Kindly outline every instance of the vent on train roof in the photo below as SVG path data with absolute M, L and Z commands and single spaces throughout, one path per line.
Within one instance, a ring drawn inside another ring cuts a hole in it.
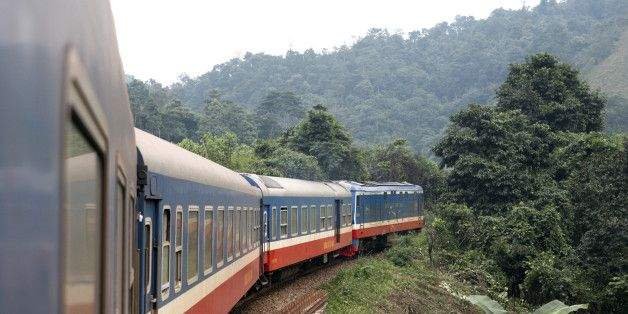
M 278 182 L 271 178 L 267 176 L 260 175 L 259 177 L 260 177 L 262 181 L 266 186 L 268 188 L 284 188 Z

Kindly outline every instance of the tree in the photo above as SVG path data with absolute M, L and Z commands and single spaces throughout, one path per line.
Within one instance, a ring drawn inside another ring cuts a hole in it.
M 305 115 L 305 110 L 300 99 L 292 92 L 282 92 L 274 91 L 266 95 L 255 111 L 257 116 L 259 137 L 264 139 L 273 138 L 277 136 L 288 128 L 296 124 Z
M 199 134 L 212 133 L 210 134 L 221 135 L 230 132 L 235 134 L 241 141 L 247 144 L 252 144 L 256 138 L 256 128 L 254 116 L 245 108 L 230 101 L 222 100 L 217 92 L 213 91 L 210 99 L 206 101 L 200 120 L 199 130 Z
M 552 167 L 551 161 L 548 157 L 556 145 L 556 141 L 548 126 L 532 122 L 519 111 L 503 111 L 493 107 L 473 105 L 451 117 L 451 124 L 443 138 L 434 149 L 435 154 L 441 158 L 442 165 L 452 168 L 447 179 L 450 190 L 450 195 L 454 201 L 464 203 L 485 214 L 493 214 L 507 211 L 509 207 L 522 201 L 553 202 L 552 195 L 556 189 L 551 179 L 551 174 L 548 170 Z
M 505 82 L 501 85 L 497 93 L 497 107 L 508 110 L 520 110 L 532 121 L 548 124 L 554 131 L 583 132 L 600 131 L 603 127 L 603 120 L 602 111 L 606 102 L 598 92 L 592 92 L 586 83 L 578 78 L 578 71 L 567 64 L 561 63 L 554 57 L 548 54 L 539 54 L 527 58 L 525 63 L 511 65 L 510 70 Z
M 352 146 L 352 139 L 344 127 L 329 113 L 323 105 L 318 105 L 308 112 L 306 118 L 302 121 L 293 129 L 288 131 L 284 136 L 284 141 L 288 146 L 294 150 L 316 158 L 326 177 L 333 180 L 340 179 L 359 179 L 366 174 L 361 154 L 358 149 Z
M 198 118 L 196 114 L 192 112 L 189 108 L 185 106 L 178 100 L 174 100 L 162 110 L 162 128 L 158 134 L 162 138 L 172 142 L 177 143 L 186 138 L 196 138 L 198 126 Z
M 435 163 L 424 156 L 414 153 L 405 139 L 397 139 L 384 146 L 379 146 L 370 151 L 366 162 L 369 175 L 371 180 L 380 181 L 387 181 L 408 182 L 422 186 L 425 192 L 426 200 L 429 203 L 433 202 L 444 187 L 445 176 Z

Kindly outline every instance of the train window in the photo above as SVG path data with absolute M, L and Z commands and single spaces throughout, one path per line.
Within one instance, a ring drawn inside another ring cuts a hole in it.
M 247 208 L 243 207 L 241 212 L 240 215 L 240 248 L 241 252 L 245 252 L 246 250 L 246 222 Z
M 221 267 L 224 261 L 224 228 L 225 212 L 223 206 L 219 206 L 217 211 L 216 224 L 216 252 L 215 250 L 216 258 L 217 268 Z
M 233 229 L 234 213 L 234 209 L 233 205 L 228 207 L 227 222 L 227 260 L 231 260 L 233 257 Z
M 332 205 L 327 205 L 327 212 L 326 223 L 326 227 L 327 229 L 331 229 L 332 227 Z
M 248 225 L 247 231 L 248 229 L 247 242 L 247 247 L 250 249 L 252 247 L 253 243 L 254 242 L 252 237 L 254 236 L 254 224 L 253 219 L 254 211 L 252 207 L 249 207 L 248 213 L 248 217 L 247 221 Z
M 145 288 L 146 294 L 150 294 L 152 271 L 152 250 L 153 242 L 152 244 L 153 239 L 152 234 L 152 222 L 150 218 L 145 218 L 144 233 L 144 270 L 146 271 L 145 276 Z
M 277 221 L 277 211 L 277 207 L 273 206 L 272 211 L 270 215 L 270 224 L 269 231 L 273 240 L 277 239 L 277 233 L 276 228 L 277 230 L 277 224 L 276 226 L 275 221 Z
M 181 288 L 182 278 L 182 223 L 183 213 L 182 206 L 176 206 L 175 231 L 175 291 L 177 291 Z
M 205 206 L 204 217 L 203 237 L 204 249 L 203 254 L 204 252 L 204 268 L 205 274 L 211 273 L 212 263 L 212 228 L 213 210 L 212 206 Z
M 260 225 L 259 220 L 259 208 L 255 208 L 255 209 L 253 217 L 253 223 L 255 227 L 253 229 L 253 246 L 256 247 L 258 246 L 260 238 L 259 229 Z
M 290 225 L 291 235 L 294 236 L 298 234 L 298 208 L 297 206 L 293 206 L 291 207 L 290 220 Z
M 234 227 L 234 246 L 235 256 L 239 256 L 240 254 L 240 229 L 241 221 L 240 223 L 241 213 L 241 207 L 237 206 L 235 211 L 234 214 L 235 219 L 233 229 Z
M 308 212 L 308 208 L 307 206 L 303 206 L 301 207 L 300 216 L 300 233 L 303 234 L 307 234 L 308 230 L 308 218 L 307 216 Z
M 161 289 L 162 301 L 168 297 L 170 284 L 169 280 L 170 254 L 170 207 L 166 204 L 163 209 L 162 216 L 162 236 L 161 259 Z
M 199 229 L 198 220 L 198 206 L 190 206 L 188 211 L 188 215 L 187 242 L 187 278 L 189 283 L 196 281 L 198 277 L 198 248 L 199 236 L 198 227 Z
M 317 218 L 316 207 L 315 205 L 311 205 L 310 207 L 309 218 L 309 224 L 310 232 L 315 232 L 316 230 L 316 224 Z
M 84 134 L 73 122 L 65 133 L 65 234 L 65 254 L 64 291 L 66 311 L 70 312 L 74 309 L 79 307 L 90 312 L 96 312 L 98 307 L 98 301 L 97 297 L 101 279 L 99 275 L 101 257 L 101 244 L 100 231 L 102 192 L 102 161 L 96 149 Z
M 347 205 L 348 207 L 348 214 L 347 212 L 348 220 L 348 225 L 352 225 L 353 223 L 353 210 L 352 205 L 351 203 Z
M 326 227 L 325 220 L 326 222 L 325 216 L 326 218 L 326 207 L 325 205 L 321 205 L 320 208 L 320 221 L 319 230 L 323 231 Z
M 287 217 L 288 213 L 287 207 L 281 207 L 280 210 L 280 237 L 283 238 L 287 237 L 288 231 Z

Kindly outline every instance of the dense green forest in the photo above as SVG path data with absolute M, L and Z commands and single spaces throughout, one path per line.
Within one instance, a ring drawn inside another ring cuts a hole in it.
M 544 0 L 538 7 L 515 10 L 496 9 L 487 19 L 478 20 L 471 17 L 457 17 L 455 21 L 404 34 L 394 34 L 382 29 L 374 29 L 354 44 L 319 53 L 309 50 L 302 53 L 289 50 L 284 57 L 249 53 L 243 57 L 215 66 L 213 70 L 197 78 L 182 77 L 180 81 L 166 88 L 155 81 L 129 80 L 129 90 L 137 126 L 175 142 L 187 137 L 197 139 L 208 130 L 217 136 L 231 130 L 242 142 L 251 143 L 256 137 L 269 138 L 294 125 L 313 105 L 322 104 L 345 125 L 359 147 L 387 143 L 398 137 L 406 138 L 414 150 L 428 154 L 447 126 L 449 116 L 470 103 L 495 103 L 494 90 L 504 81 L 509 64 L 523 61 L 526 56 L 539 52 L 548 52 L 575 66 L 592 85 L 601 89 L 609 99 L 607 125 L 609 131 L 626 131 L 628 123 L 628 61 L 627 2 L 623 0 L 569 0 L 562 2 Z
M 557 298 L 569 304 L 587 304 L 593 313 L 625 312 L 628 295 L 628 262 L 628 152 L 628 111 L 626 1 L 569 0 L 561 3 L 544 1 L 536 8 L 511 11 L 497 9 L 486 21 L 462 18 L 405 36 L 375 29 L 352 46 L 321 54 L 289 52 L 285 57 L 248 54 L 245 58 L 233 60 L 196 79 L 185 78 L 170 87 L 129 78 L 128 90 L 137 126 L 237 171 L 311 179 L 344 179 L 412 182 L 425 187 L 427 227 L 421 236 L 387 253 L 382 272 L 400 272 L 405 276 L 422 276 L 413 261 L 421 260 L 420 269 L 443 273 L 515 310 L 530 309 Z M 366 269 L 343 275 L 330 290 L 340 293 L 359 293 L 343 286 L 374 271 Z M 421 285 L 420 277 L 399 281 L 406 285 Z

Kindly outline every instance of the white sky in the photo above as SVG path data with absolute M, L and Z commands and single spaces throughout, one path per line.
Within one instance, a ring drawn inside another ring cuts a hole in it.
M 539 0 L 371 0 L 199 0 L 111 0 L 120 51 L 126 73 L 144 80 L 151 78 L 166 84 L 174 83 L 180 74 L 185 73 L 194 77 L 211 70 L 214 65 L 242 56 L 248 51 L 255 53 L 260 52 L 281 56 L 289 49 L 300 51 L 310 48 L 320 51 L 324 48 L 331 49 L 345 44 L 350 45 L 367 32 L 369 28 L 386 28 L 392 32 L 406 32 L 429 27 L 443 21 L 453 21 L 456 15 L 471 15 L 477 18 L 486 18 L 494 8 L 520 9 L 523 5 L 536 6 Z

